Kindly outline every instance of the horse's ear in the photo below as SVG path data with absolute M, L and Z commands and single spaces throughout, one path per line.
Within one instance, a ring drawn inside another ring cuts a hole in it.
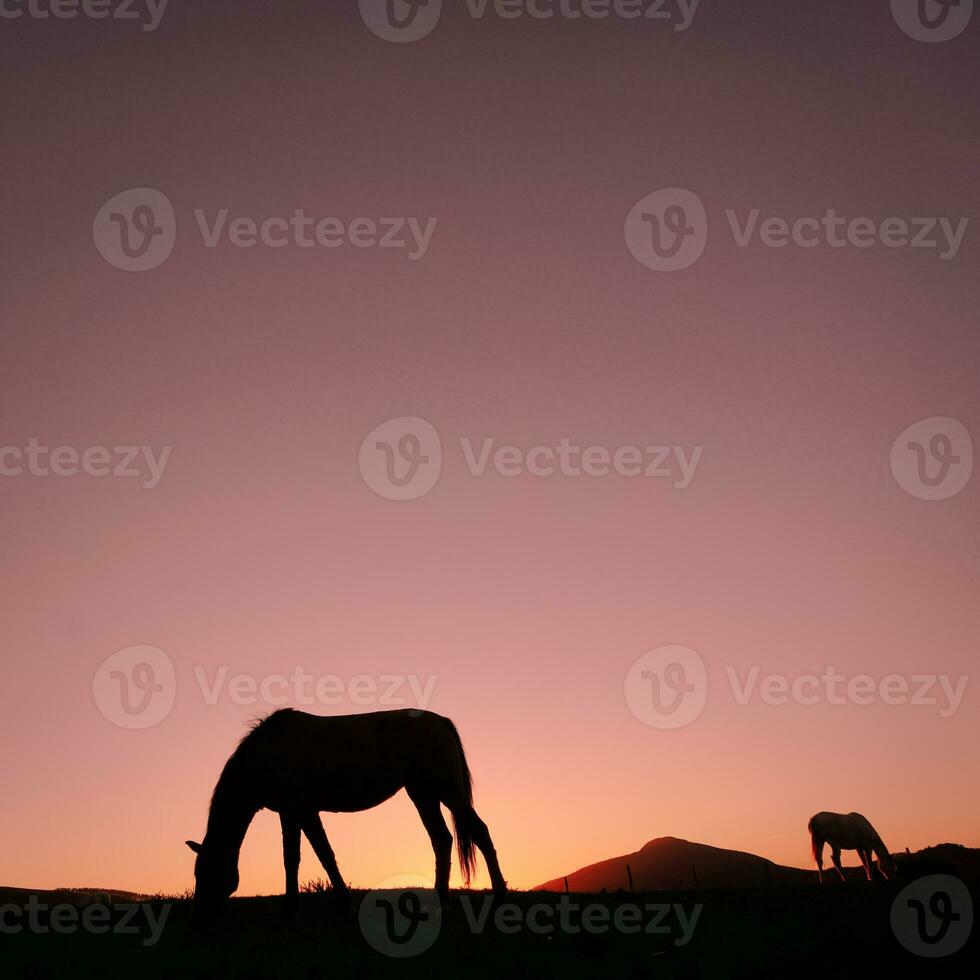
M 196 842 L 188 840 L 189 841 L 185 841 L 186 845 L 196 854 L 200 854 L 202 849 L 202 845 Z

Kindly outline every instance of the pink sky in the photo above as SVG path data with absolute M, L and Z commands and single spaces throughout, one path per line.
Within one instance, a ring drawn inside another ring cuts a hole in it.
M 179 892 L 194 880 L 185 838 L 201 839 L 212 785 L 249 719 L 271 706 L 204 703 L 193 668 L 251 674 L 436 675 L 431 708 L 456 721 L 506 876 L 522 888 L 670 834 L 808 867 L 807 817 L 821 809 L 865 812 L 893 850 L 952 841 L 980 847 L 976 754 L 980 728 L 973 678 L 951 718 L 933 706 L 736 704 L 724 668 L 794 676 L 834 665 L 845 673 L 972 675 L 980 632 L 977 479 L 948 501 L 924 502 L 899 487 L 888 464 L 893 440 L 918 418 L 951 416 L 979 438 L 977 95 L 967 65 L 977 31 L 943 45 L 918 44 L 897 30 L 887 11 L 805 11 L 792 23 L 775 1 L 751 12 L 702 9 L 683 35 L 659 24 L 475 22 L 456 14 L 416 45 L 378 41 L 355 16 L 301 3 L 175 6 L 153 35 L 96 23 L 5 23 L 11 145 L 3 187 L 1 446 L 172 446 L 161 485 L 88 477 L 0 477 L 5 642 L 0 727 L 6 746 L 0 883 L 41 888 L 76 884 Z M 204 248 L 194 228 L 194 208 L 265 218 L 301 208 L 314 216 L 436 216 L 439 223 L 423 260 L 380 249 Z M 734 247 L 723 213 L 758 208 L 766 215 L 970 216 L 972 222 L 954 261 L 925 250 Z M 701 464 L 688 489 L 651 479 L 469 476 L 458 442 L 462 437 L 520 445 L 702 445 Z M 432 874 L 431 848 L 404 795 L 371 812 L 324 817 L 343 874 L 361 887 L 398 873 Z M 636 263 L 623 242 L 624 217 L 644 194 L 673 185 L 696 191 L 710 215 L 709 247 L 691 269 L 663 275 Z M 109 654 L 137 643 L 161 647 L 177 665 L 178 701 L 166 721 L 141 732 L 115 727 L 94 706 L 91 678 Z M 111 268 L 94 248 L 91 222 L 106 200 L 131 187 L 157 187 L 175 204 L 180 232 L 171 259 L 139 275 Z M 645 726 L 626 706 L 623 676 L 644 651 L 669 643 L 689 645 L 706 661 L 711 693 L 699 719 L 673 732 Z M 357 471 L 360 442 L 378 423 L 418 415 L 439 431 L 445 456 L 440 482 L 421 500 L 394 503 L 371 492 Z M 262 813 L 242 850 L 241 893 L 275 892 L 283 885 L 276 817 Z M 305 844 L 301 878 L 323 876 Z M 367 710 L 349 701 L 320 713 Z

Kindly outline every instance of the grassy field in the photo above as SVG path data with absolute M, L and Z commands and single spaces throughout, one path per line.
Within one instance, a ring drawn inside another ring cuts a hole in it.
M 593 921 L 618 915 L 635 933 L 570 931 L 561 927 L 557 911 L 564 896 L 545 892 L 515 893 L 507 899 L 515 907 L 493 906 L 481 931 L 473 931 L 489 897 L 482 893 L 455 893 L 426 951 L 401 960 L 376 951 L 364 936 L 358 915 L 338 912 L 329 893 L 303 895 L 299 917 L 292 923 L 282 922 L 280 898 L 247 898 L 230 901 L 219 922 L 204 935 L 193 928 L 189 902 L 152 899 L 148 917 L 142 909 L 125 927 L 139 926 L 139 935 L 76 930 L 60 935 L 27 930 L 0 935 L 0 977 L 54 978 L 163 977 L 169 978 L 356 977 L 535 977 L 656 978 L 863 977 L 963 977 L 976 974 L 975 936 L 957 953 L 941 959 L 925 960 L 906 952 L 891 931 L 889 912 L 899 885 L 880 882 L 628 894 L 572 895 L 564 897 L 567 921 L 579 925 L 582 917 L 566 906 L 593 906 Z M 503 933 L 492 921 L 496 913 L 508 931 Z M 119 925 L 124 913 L 116 910 L 113 924 Z M 156 943 L 149 923 L 157 924 Z

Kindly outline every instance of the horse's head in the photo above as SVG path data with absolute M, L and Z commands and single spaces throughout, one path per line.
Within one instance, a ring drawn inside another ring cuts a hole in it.
M 889 852 L 885 851 L 879 854 L 877 864 L 880 872 L 884 878 L 891 880 L 897 878 L 897 865 Z
M 195 869 L 196 887 L 194 897 L 195 913 L 201 918 L 212 918 L 219 906 L 237 890 L 239 882 L 237 863 L 235 855 L 218 853 L 204 841 L 204 845 L 191 841 L 186 841 L 187 846 L 196 854 Z

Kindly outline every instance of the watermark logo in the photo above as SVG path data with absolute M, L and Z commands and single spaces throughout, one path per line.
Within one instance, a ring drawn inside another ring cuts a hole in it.
M 951 955 L 964 946 L 972 931 L 973 907 L 970 892 L 964 883 L 954 876 L 937 874 L 923 877 L 906 886 L 893 901 L 890 918 L 893 933 L 904 948 L 919 957 L 936 958 Z
M 62 20 L 71 20 L 81 16 L 92 20 L 143 21 L 142 32 L 154 32 L 161 22 L 167 8 L 169 0 L 114 0 L 0 0 L 0 18 L 15 20 L 25 16 L 37 20 L 57 19 Z
M 973 12 L 974 0 L 891 0 L 892 15 L 896 23 L 903 32 L 914 40 L 926 43 L 934 43 L 948 41 L 962 34 L 970 22 Z
M 360 13 L 365 24 L 375 35 L 383 40 L 396 43 L 407 43 L 417 41 L 431 33 L 438 23 L 442 10 L 442 0 L 359 0 Z
M 387 878 L 365 894 L 359 907 L 358 918 L 361 933 L 370 946 L 384 955 L 395 958 L 415 957 L 427 951 L 435 942 L 440 932 L 442 918 L 441 907 L 437 894 L 420 875 L 407 874 Z
M 130 272 L 144 272 L 157 268 L 169 258 L 176 244 L 177 223 L 173 205 L 165 195 L 151 188 L 134 188 L 116 195 L 101 208 L 93 223 L 93 236 L 96 247 L 104 259 L 115 268 Z
M 970 480 L 973 468 L 973 445 L 970 433 L 960 421 L 947 417 L 928 417 L 913 423 L 897 437 L 891 449 L 890 462 L 892 473 L 899 486 L 909 494 L 919 499 L 932 501 L 948 499 L 960 493 Z
M 106 719 L 122 728 L 131 729 L 145 729 L 157 725 L 168 717 L 175 703 L 177 686 L 174 666 L 168 655 L 162 649 L 146 645 L 136 645 L 119 650 L 104 661 L 94 675 L 92 689 L 96 706 Z
M 369 488 L 386 499 L 403 501 L 416 499 L 428 493 L 438 481 L 442 467 L 442 451 L 440 438 L 432 425 L 419 417 L 400 417 L 386 421 L 371 431 L 362 442 L 358 458 L 360 473 Z
M 697 652 L 688 647 L 680 645 L 668 645 L 659 647 L 645 653 L 632 664 L 625 677 L 624 690 L 626 701 L 633 714 L 646 725 L 663 730 L 680 728 L 689 725 L 699 717 L 705 706 L 708 694 L 708 679 L 705 664 Z
M 632 208 L 625 221 L 624 231 L 627 247 L 637 261 L 649 269 L 660 272 L 675 272 L 691 266 L 701 257 L 707 243 L 708 222 L 704 204 L 696 194 L 683 188 L 665 188 L 647 195 Z

